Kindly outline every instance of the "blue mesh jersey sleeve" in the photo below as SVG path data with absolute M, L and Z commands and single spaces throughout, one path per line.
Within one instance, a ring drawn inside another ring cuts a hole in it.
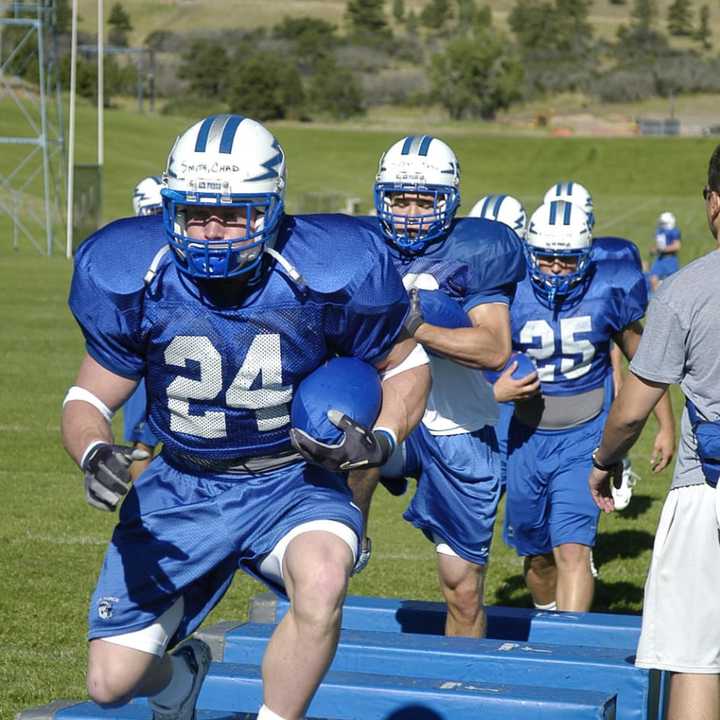
M 604 287 L 610 299 L 607 321 L 615 332 L 620 332 L 633 323 L 643 318 L 646 312 L 648 303 L 647 285 L 642 271 L 633 265 L 623 261 L 613 259 L 598 262 L 596 274 L 592 284 L 602 292 Z
M 477 218 L 462 218 L 454 221 L 447 241 L 453 261 L 457 264 L 455 269 L 449 264 L 446 281 L 449 288 L 458 292 L 462 289 L 462 302 L 466 312 L 480 304 L 499 302 L 509 304 L 513 298 L 516 285 L 525 275 L 526 267 L 522 241 L 512 229 L 500 222 Z
M 593 238 L 592 249 L 592 258 L 597 261 L 609 260 L 630 261 L 638 270 L 642 272 L 642 260 L 640 252 L 636 244 L 627 239 L 613 236 L 602 236 Z
M 291 260 L 297 266 L 312 292 L 325 301 L 326 333 L 329 346 L 340 355 L 354 356 L 369 362 L 376 362 L 387 354 L 400 334 L 409 304 L 402 280 L 376 227 L 345 215 L 315 215 L 293 217 L 295 234 L 299 239 L 286 249 Z
M 84 334 L 87 352 L 103 367 L 121 376 L 136 379 L 143 375 L 145 364 L 143 352 L 142 320 L 143 316 L 144 276 L 158 250 L 167 245 L 159 216 L 120 219 L 103 228 L 88 238 L 77 250 L 68 304 Z

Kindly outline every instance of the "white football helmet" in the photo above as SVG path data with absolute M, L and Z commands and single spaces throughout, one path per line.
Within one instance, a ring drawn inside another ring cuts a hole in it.
M 451 148 L 441 140 L 428 135 L 408 136 L 394 143 L 381 157 L 374 189 L 376 211 L 388 239 L 403 251 L 420 252 L 427 244 L 441 237 L 448 229 L 460 204 L 460 172 L 458 160 Z M 394 212 L 392 200 L 397 193 L 427 194 L 433 196 L 433 209 L 428 213 L 409 215 Z
M 582 208 L 587 215 L 590 228 L 592 230 L 595 224 L 595 220 L 592 197 L 588 190 L 583 185 L 571 180 L 569 181 L 561 181 L 550 187 L 545 194 L 543 202 L 547 203 L 558 200 L 565 200 L 577 205 Z
M 666 230 L 673 230 L 676 226 L 676 218 L 672 212 L 667 211 L 660 214 L 657 224 L 659 228 Z
M 526 252 L 531 278 L 539 290 L 552 302 L 559 296 L 565 295 L 585 277 L 590 264 L 592 236 L 586 213 L 578 206 L 566 201 L 554 201 L 541 205 L 531 216 L 526 236 Z M 539 259 L 551 257 L 568 258 L 577 258 L 577 264 L 574 271 L 565 275 L 556 275 L 540 270 Z
M 284 210 L 284 197 L 286 182 L 286 165 L 284 152 L 275 137 L 260 123 L 240 115 L 223 114 L 208 117 L 198 122 L 178 137 L 170 153 L 162 191 L 165 226 L 177 265 L 184 272 L 192 276 L 206 278 L 231 277 L 259 269 L 264 249 L 273 245 Z M 192 239 L 185 234 L 185 208 L 190 205 L 236 207 L 247 217 L 247 229 L 242 236 L 217 241 Z
M 134 188 L 132 199 L 134 215 L 139 216 L 154 215 L 162 212 L 162 199 L 161 195 L 162 181 L 159 176 L 149 176 L 140 181 Z
M 468 216 L 488 219 L 501 222 L 513 229 L 520 237 L 524 238 L 527 226 L 527 215 L 524 207 L 520 201 L 513 196 L 502 194 L 490 194 L 480 199 L 469 211 Z

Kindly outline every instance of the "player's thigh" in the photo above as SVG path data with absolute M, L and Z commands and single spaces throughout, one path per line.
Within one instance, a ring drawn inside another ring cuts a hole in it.
M 487 566 L 470 562 L 453 553 L 443 552 L 438 551 L 437 555 L 438 569 L 438 575 L 443 589 L 455 590 L 462 589 L 474 591 L 482 595 Z
M 568 432 L 564 442 L 557 448 L 558 467 L 551 480 L 549 490 L 549 524 L 553 548 L 565 544 L 594 545 L 599 515 L 599 511 L 591 496 L 587 480 L 592 468 L 591 455 L 598 443 L 602 432 L 602 421 L 592 422 Z

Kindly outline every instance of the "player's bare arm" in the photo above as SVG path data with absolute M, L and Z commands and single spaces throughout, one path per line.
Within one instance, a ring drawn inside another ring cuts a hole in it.
M 75 462 L 80 466 L 85 451 L 91 443 L 98 441 L 112 443 L 113 439 L 109 421 L 96 405 L 84 399 L 71 399 L 64 404 L 62 419 L 62 433 L 64 446 Z M 130 395 L 137 385 L 137 381 L 120 376 L 104 368 L 87 353 L 82 362 L 74 387 L 83 389 L 99 400 L 112 412 L 119 408 Z
M 402 442 L 420 421 L 424 412 L 431 381 L 429 365 L 426 360 L 422 364 L 410 367 L 396 374 L 391 374 L 394 369 L 400 369 L 403 363 L 410 360 L 411 353 L 417 353 L 416 341 L 407 337 L 398 341 L 387 356 L 375 366 L 380 372 L 390 374 L 383 382 L 383 403 L 375 426 L 391 429 L 395 434 L 398 443 Z M 366 470 L 356 470 L 350 473 L 348 483 L 353 493 L 353 500 L 363 513 L 366 533 L 371 499 L 380 478 L 380 468 L 373 468 Z
M 595 454 L 597 464 L 608 467 L 619 464 L 640 435 L 650 413 L 664 395 L 668 396 L 666 384 L 652 382 L 641 378 L 630 371 L 619 394 L 612 406 L 605 426 L 601 442 Z M 599 508 L 610 513 L 614 508 L 610 486 L 611 473 L 595 467 L 592 471 L 589 480 L 592 496 Z
M 654 440 L 652 453 L 650 461 L 654 472 L 660 472 L 668 466 L 674 456 L 676 443 L 675 432 L 675 423 L 672 408 L 670 393 L 664 393 L 658 399 L 653 411 L 659 426 Z M 621 332 L 615 336 L 615 340 L 628 360 L 632 360 L 639 345 L 643 330 L 642 324 L 637 321 L 632 323 Z
M 498 370 L 502 368 L 509 358 L 511 350 L 511 337 L 508 306 L 503 303 L 485 303 L 472 308 L 468 314 L 473 326 L 468 328 L 444 328 L 425 323 L 420 325 L 415 334 L 415 339 L 427 348 L 464 365 L 476 368 Z

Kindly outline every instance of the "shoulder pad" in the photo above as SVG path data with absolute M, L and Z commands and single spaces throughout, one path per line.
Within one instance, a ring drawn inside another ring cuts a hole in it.
M 462 218 L 454 221 L 446 241 L 449 245 L 450 259 L 466 262 L 470 270 L 470 289 L 482 290 L 517 283 L 524 277 L 526 268 L 523 242 L 514 231 L 503 223 L 482 218 Z
M 645 279 L 642 271 L 633 263 L 627 262 L 627 259 L 608 258 L 595 262 L 596 268 L 592 283 L 602 283 L 607 287 L 614 288 L 623 291 L 629 291 L 636 285 L 640 283 L 645 285 Z
M 606 260 L 631 260 L 637 267 L 637 269 L 642 270 L 642 260 L 640 252 L 636 244 L 629 240 L 624 238 L 612 236 L 603 236 L 593 238 L 591 253 L 592 257 L 597 263 Z
M 314 214 L 306 215 L 287 216 L 281 229 L 276 249 L 294 265 L 312 290 L 322 293 L 332 293 L 344 290 L 351 292 L 361 286 L 369 274 L 376 270 L 379 265 L 389 262 L 389 256 L 377 222 L 373 223 L 372 218 L 362 219 L 340 214 Z
M 93 284 L 99 289 L 116 295 L 131 295 L 143 289 L 145 275 L 159 252 L 168 246 L 161 216 L 130 217 L 117 220 L 97 231 L 81 244 L 75 255 L 75 273 L 84 272 L 91 276 Z M 169 253 L 164 257 L 164 262 L 173 262 Z

